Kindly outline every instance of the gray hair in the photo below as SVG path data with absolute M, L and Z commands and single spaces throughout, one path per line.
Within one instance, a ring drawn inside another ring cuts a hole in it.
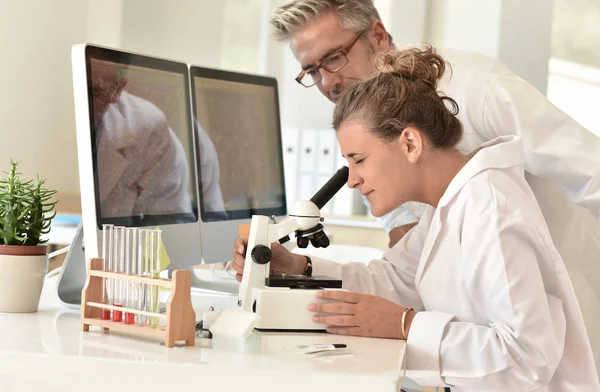
M 280 41 L 289 40 L 295 32 L 306 24 L 328 12 L 332 11 L 338 14 L 340 21 L 341 27 L 346 30 L 358 32 L 368 30 L 374 20 L 380 20 L 379 14 L 373 3 L 373 0 L 294 0 L 289 3 L 279 7 L 274 10 L 270 22 L 273 27 L 273 37 Z M 392 36 L 388 33 L 391 44 L 392 42 Z

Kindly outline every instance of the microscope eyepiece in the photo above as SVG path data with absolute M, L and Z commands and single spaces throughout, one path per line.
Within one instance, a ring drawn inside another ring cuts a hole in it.
M 343 166 L 320 188 L 310 200 L 317 206 L 319 210 L 323 208 L 324 205 L 328 203 L 331 198 L 347 183 L 349 175 L 349 170 L 347 166 Z

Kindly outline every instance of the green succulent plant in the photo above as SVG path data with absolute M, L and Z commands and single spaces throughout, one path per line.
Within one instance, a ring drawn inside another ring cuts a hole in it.
M 10 163 L 11 167 L 6 179 L 0 180 L 0 245 L 12 245 L 33 246 L 45 243 L 48 240 L 42 240 L 41 236 L 49 233 L 51 221 L 56 216 L 55 208 L 57 201 L 50 200 L 58 192 L 44 188 L 45 180 L 38 175 L 36 181 L 22 179 L 22 174 L 16 170 L 20 162 L 16 162 L 11 159 Z

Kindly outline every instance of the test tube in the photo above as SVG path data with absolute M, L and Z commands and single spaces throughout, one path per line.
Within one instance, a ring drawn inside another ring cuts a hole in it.
M 146 242 L 148 229 L 139 229 L 138 234 L 137 271 L 138 275 L 148 277 L 149 275 L 149 270 L 147 266 L 147 249 Z M 137 310 L 147 310 L 147 296 L 148 286 L 144 283 L 140 283 L 138 286 L 138 303 Z M 138 315 L 138 325 L 142 325 L 146 324 L 147 320 L 146 316 Z
M 125 228 L 121 226 L 114 226 L 114 237 L 115 247 L 113 265 L 114 269 L 113 272 L 118 273 L 122 273 L 124 268 L 124 239 Z M 123 306 L 122 291 L 124 281 L 120 280 L 113 283 L 113 306 L 121 307 Z M 123 315 L 122 311 L 117 311 L 113 311 L 113 316 L 112 320 L 115 322 L 123 322 Z
M 137 228 L 126 228 L 125 233 L 125 273 L 128 275 L 135 273 L 137 260 L 136 256 L 137 248 L 136 244 L 137 240 Z M 126 285 L 126 289 L 124 293 L 126 308 L 135 308 L 134 291 L 134 282 L 130 281 L 123 281 Z M 135 314 L 126 312 L 124 320 L 125 324 L 135 324 Z
M 156 279 L 160 278 L 160 266 L 161 230 L 149 230 L 149 245 L 150 255 L 149 259 L 150 273 L 151 278 Z M 159 285 L 152 285 L 151 290 L 151 307 L 150 312 L 155 313 L 160 313 L 159 289 Z M 150 322 L 150 327 L 155 328 L 159 326 L 159 317 L 151 317 Z
M 111 259 L 113 250 L 113 224 L 102 224 L 102 240 L 103 238 L 102 247 L 103 271 L 112 271 Z M 110 304 L 109 294 L 111 289 L 112 279 L 105 279 L 104 283 L 102 286 L 102 304 Z M 111 316 L 111 311 L 108 309 L 101 309 L 101 320 L 110 320 Z

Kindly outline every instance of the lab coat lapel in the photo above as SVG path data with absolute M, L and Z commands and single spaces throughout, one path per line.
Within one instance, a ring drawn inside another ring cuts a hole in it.
M 500 169 L 504 169 L 517 166 L 523 167 L 524 162 L 520 138 L 511 135 L 494 139 L 482 145 L 470 154 L 471 158 L 467 164 L 456 175 L 451 182 L 440 200 L 431 220 L 429 231 L 424 244 L 419 264 L 416 271 L 415 280 L 416 285 L 418 286 L 432 258 L 431 253 L 436 243 L 440 240 L 439 235 L 442 228 L 442 222 L 441 215 L 444 210 L 450 207 L 455 197 L 469 180 L 484 170 L 495 168 Z
M 415 285 L 418 287 L 428 264 L 429 264 L 431 252 L 438 239 L 439 233 L 441 229 L 441 224 L 440 220 L 439 209 L 436 209 L 433 213 L 430 224 L 429 229 L 423 248 L 419 264 L 418 265 L 415 276 Z

